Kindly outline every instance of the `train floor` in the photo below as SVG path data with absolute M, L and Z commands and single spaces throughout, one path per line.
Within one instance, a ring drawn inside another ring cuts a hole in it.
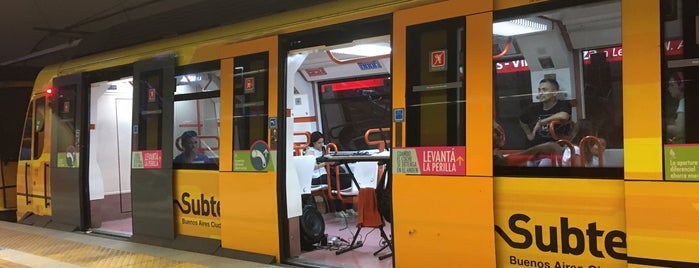
M 274 265 L 257 263 L 217 256 L 184 251 L 130 242 L 115 238 L 104 237 L 77 232 L 68 232 L 4 221 L 0 221 L 0 267 L 54 267 L 58 268 L 77 267 L 217 267 L 238 267 L 247 268 L 270 267 L 285 267 Z

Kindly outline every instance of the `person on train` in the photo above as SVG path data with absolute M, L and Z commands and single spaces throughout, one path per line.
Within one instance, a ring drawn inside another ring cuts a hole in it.
M 183 151 L 179 155 L 174 158 L 173 163 L 195 163 L 199 164 L 204 163 L 209 163 L 210 161 L 208 157 L 204 154 L 197 151 L 198 138 L 196 131 L 186 131 L 180 136 L 179 141 L 181 145 Z
M 561 158 L 562 166 L 571 167 L 571 166 L 578 167 L 592 167 L 599 166 L 599 152 L 604 150 L 606 146 L 606 140 L 602 138 L 598 138 L 602 146 L 601 151 L 595 142 L 586 142 L 583 147 L 584 153 L 584 160 L 582 157 L 579 145 L 582 139 L 588 136 L 598 137 L 599 129 L 592 121 L 585 119 L 580 119 L 575 125 L 575 126 L 571 132 L 571 142 L 574 146 L 575 151 L 571 156 L 571 150 L 567 147 L 563 148 L 563 153 Z
M 305 155 L 314 155 L 317 157 L 323 156 L 325 152 L 325 146 L 323 134 L 318 131 L 316 131 L 312 133 L 311 132 L 310 145 L 306 150 Z M 327 172 L 325 163 L 316 163 L 314 167 L 314 172 L 311 184 L 315 185 L 326 184 L 323 182 L 327 182 Z M 335 199 L 333 206 L 335 209 L 335 216 L 342 218 L 346 218 L 350 216 L 356 216 L 357 212 L 352 208 L 352 204 L 346 204 L 343 211 L 343 205 L 341 200 Z M 340 175 L 340 189 L 344 189 L 351 188 L 352 181 L 350 176 L 346 176 L 350 174 L 344 173 Z M 335 178 L 330 178 L 330 186 L 332 189 L 336 189 L 336 182 Z
M 549 122 L 556 120 L 569 120 L 572 113 L 572 108 L 569 102 L 563 101 L 558 101 L 559 84 L 554 78 L 544 78 L 539 83 L 538 89 L 540 102 L 534 104 L 526 109 L 520 116 L 520 124 L 527 138 L 533 146 L 547 142 L 553 141 L 549 128 Z M 565 129 L 558 130 L 556 131 L 569 132 Z
M 494 150 L 493 157 L 495 166 L 503 166 L 508 165 L 509 158 L 524 155 L 537 155 L 546 156 L 541 159 L 538 164 L 539 167 L 557 166 L 568 167 L 590 167 L 599 166 L 599 148 L 597 144 L 593 142 L 586 142 L 583 149 L 585 153 L 583 159 L 578 145 L 582 139 L 588 136 L 597 137 L 598 132 L 598 128 L 592 121 L 585 119 L 580 119 L 571 132 L 571 142 L 574 148 L 574 152 L 567 146 L 563 146 L 555 141 L 551 141 L 536 145 L 515 153 L 505 155 L 499 152 L 498 144 L 494 142 Z M 494 140 L 499 139 L 502 134 L 498 129 L 496 123 L 494 123 L 493 130 L 493 136 Z M 562 155 L 559 163 L 553 163 L 551 155 Z M 602 146 L 602 152 L 607 142 L 602 138 L 598 138 Z
M 669 137 L 669 143 L 685 143 L 685 104 L 684 91 L 685 89 L 684 76 L 682 72 L 674 72 L 668 80 L 667 90 L 671 97 L 678 100 L 677 108 L 675 111 L 674 120 L 668 123 L 666 127 L 667 136 Z

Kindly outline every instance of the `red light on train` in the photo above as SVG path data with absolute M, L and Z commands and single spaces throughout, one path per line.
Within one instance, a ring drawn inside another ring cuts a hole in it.
M 45 90 L 45 94 L 49 96 L 50 96 L 52 95 L 54 91 L 53 92 L 53 88 L 48 88 Z

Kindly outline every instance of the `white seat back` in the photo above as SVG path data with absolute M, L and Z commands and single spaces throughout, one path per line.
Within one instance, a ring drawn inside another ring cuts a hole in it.
M 295 165 L 298 176 L 299 182 L 301 189 L 301 194 L 311 194 L 311 182 L 314 171 L 314 166 L 316 162 L 316 157 L 312 155 L 305 155 L 303 156 L 293 156 L 294 165 Z
M 374 161 L 369 162 L 358 162 L 351 166 L 354 176 L 359 184 L 361 188 L 376 188 L 377 184 L 378 162 Z M 356 189 L 356 184 L 352 183 L 353 189 Z

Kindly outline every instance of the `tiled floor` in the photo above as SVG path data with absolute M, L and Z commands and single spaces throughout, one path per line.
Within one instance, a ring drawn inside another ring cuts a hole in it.
M 325 233 L 330 237 L 338 236 L 348 242 L 342 242 L 339 247 L 321 247 L 315 250 L 302 253 L 299 259 L 300 262 L 307 263 L 320 264 L 324 266 L 343 267 L 368 267 L 387 268 L 393 266 L 393 261 L 391 257 L 387 258 L 383 260 L 379 260 L 373 253 L 379 250 L 385 244 L 381 236 L 378 228 L 362 228 L 357 240 L 362 241 L 363 246 L 336 256 L 336 251 L 340 248 L 346 247 L 351 241 L 357 229 L 355 225 L 357 221 L 357 217 L 343 218 L 338 218 L 331 214 L 324 214 L 325 225 Z M 383 228 L 387 235 L 391 238 L 391 227 L 388 223 Z M 378 254 L 379 256 L 390 253 L 390 249 L 385 249 Z
M 269 267 L 281 267 L 281 266 L 262 264 L 203 254 L 128 242 L 117 239 L 106 238 L 75 232 L 67 232 L 9 222 L 0 221 L 0 267 L 154 267 L 237 267 L 246 268 Z

